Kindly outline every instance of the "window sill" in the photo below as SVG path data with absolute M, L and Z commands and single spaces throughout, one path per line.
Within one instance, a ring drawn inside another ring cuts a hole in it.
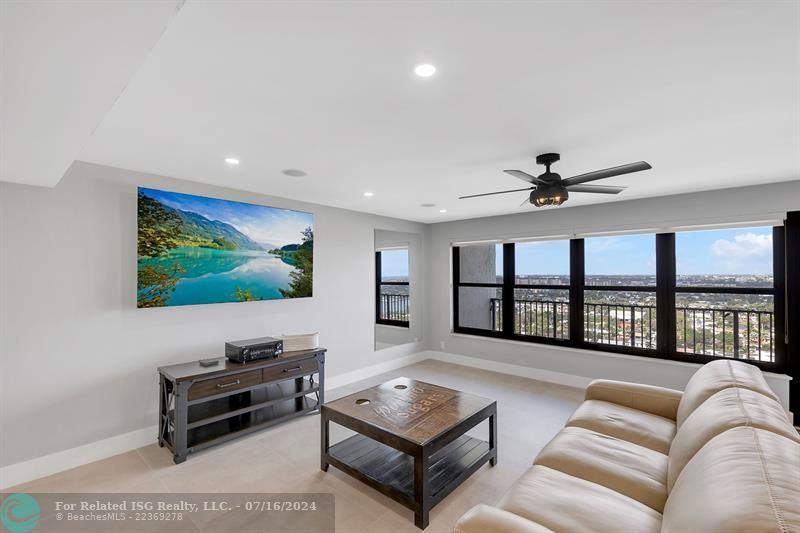
M 376 322 L 375 325 L 378 326 L 388 327 L 402 329 L 406 329 L 406 330 L 410 329 L 410 323 L 407 322 L 405 323 L 379 322 Z
M 512 345 L 520 347 L 539 347 L 550 350 L 559 351 L 581 356 L 594 358 L 601 357 L 615 358 L 642 362 L 643 361 L 670 366 L 678 366 L 692 368 L 699 368 L 703 364 L 653 357 L 639 356 L 610 352 L 599 350 L 590 350 L 581 348 L 571 347 L 524 341 L 510 339 L 458 333 L 451 331 L 450 338 L 459 338 Z M 778 380 L 782 380 L 788 382 L 792 380 L 789 375 L 766 371 L 763 371 L 764 374 Z

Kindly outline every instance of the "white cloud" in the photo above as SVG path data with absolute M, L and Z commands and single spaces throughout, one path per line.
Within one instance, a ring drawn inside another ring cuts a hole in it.
M 754 259 L 771 257 L 772 251 L 772 236 L 768 234 L 759 235 L 749 232 L 733 236 L 733 240 L 719 239 L 712 243 L 711 250 L 713 255 L 719 257 L 727 259 Z
M 292 217 L 278 220 L 267 223 L 247 225 L 236 225 L 237 229 L 255 241 L 262 244 L 266 244 L 282 246 L 287 244 L 300 243 L 302 239 L 302 231 L 307 227 L 311 225 L 310 221 L 306 219 Z
M 596 237 L 585 240 L 587 251 L 594 253 L 602 253 L 621 249 L 623 244 L 622 240 L 618 237 L 613 236 L 609 237 Z

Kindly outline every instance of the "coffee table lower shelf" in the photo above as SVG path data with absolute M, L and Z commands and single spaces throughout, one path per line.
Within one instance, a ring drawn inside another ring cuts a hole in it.
M 331 464 L 399 501 L 414 510 L 414 457 L 362 435 L 354 435 L 330 447 L 329 456 Z M 428 472 L 431 500 L 432 506 L 445 497 L 468 477 L 489 460 L 491 456 L 489 443 L 480 439 L 462 435 L 430 457 Z

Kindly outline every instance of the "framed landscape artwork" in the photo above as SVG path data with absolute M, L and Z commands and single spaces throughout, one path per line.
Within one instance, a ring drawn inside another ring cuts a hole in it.
M 137 286 L 137 304 L 139 308 L 307 297 L 312 297 L 313 277 L 313 214 L 303 212 L 139 187 L 138 191 Z

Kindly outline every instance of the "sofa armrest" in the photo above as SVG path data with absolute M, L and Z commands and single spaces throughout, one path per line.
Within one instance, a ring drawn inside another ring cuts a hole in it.
M 551 530 L 537 523 L 520 516 L 498 508 L 481 504 L 472 508 L 461 517 L 453 529 L 453 533 L 553 533 Z
M 585 400 L 601 400 L 643 411 L 673 420 L 677 417 L 678 406 L 682 397 L 682 392 L 677 390 L 649 385 L 609 380 L 594 380 L 586 387 Z

